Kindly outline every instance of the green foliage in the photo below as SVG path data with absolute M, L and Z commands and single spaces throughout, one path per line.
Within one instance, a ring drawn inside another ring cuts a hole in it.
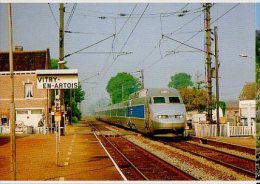
M 223 115 L 225 115 L 226 105 L 227 104 L 223 101 L 219 101 L 219 105 L 221 108 L 223 112 Z M 212 108 L 212 109 L 216 109 L 216 103 L 217 102 L 213 103 Z
M 85 92 L 83 90 L 81 85 L 78 85 L 80 86 L 76 89 L 69 89 L 64 91 L 64 102 L 66 106 L 68 106 L 72 107 L 72 115 L 73 117 L 77 117 L 79 121 L 81 119 L 81 115 L 82 115 L 77 105 L 79 103 L 83 101 L 84 100 Z
M 82 88 L 82 87 L 79 83 L 79 87 L 76 89 L 68 89 L 64 90 L 64 99 L 65 107 L 66 107 L 70 106 L 72 110 L 72 120 L 74 117 L 74 120 L 77 119 L 77 121 L 81 119 L 81 113 L 78 107 L 78 103 L 82 102 L 84 100 L 85 92 Z M 58 60 L 56 59 L 51 59 L 50 68 L 51 69 L 58 69 Z M 52 96 L 52 101 L 54 101 L 54 91 L 53 89 Z M 70 69 L 65 65 L 64 65 L 64 69 Z
M 258 123 L 256 123 L 256 148 L 260 148 L 260 124 Z
M 260 33 L 258 30 L 256 33 L 256 58 L 255 73 L 256 89 L 256 94 L 257 104 L 256 109 L 259 110 L 260 108 L 260 101 L 259 103 L 260 97 Z
M 130 94 L 140 89 L 140 81 L 137 81 L 139 80 L 131 75 L 131 74 L 124 72 L 120 73 L 110 79 L 106 87 L 107 92 L 110 94 L 110 97 L 113 104 L 121 102 L 122 100 L 126 100 L 128 99 Z
M 51 59 L 50 65 L 50 69 L 58 69 L 58 61 L 60 60 L 56 59 Z M 65 65 L 64 65 L 64 69 L 70 69 Z
M 173 76 L 171 76 L 171 80 L 168 85 L 168 87 L 173 88 L 179 89 L 184 88 L 186 88 L 190 86 L 193 86 L 193 82 L 191 80 L 191 75 L 190 75 L 186 73 L 178 73 Z
M 78 123 L 78 118 L 76 117 L 72 117 L 72 123 Z
M 187 88 L 180 88 L 179 91 L 182 97 L 184 103 L 186 107 L 187 111 L 198 110 L 199 112 L 203 112 L 206 108 L 207 104 L 206 96 L 207 96 L 205 89 Z

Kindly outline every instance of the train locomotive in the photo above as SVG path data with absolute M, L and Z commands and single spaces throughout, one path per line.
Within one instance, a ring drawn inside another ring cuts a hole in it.
M 144 89 L 140 91 L 134 93 L 129 96 L 129 100 L 116 104 L 111 105 L 97 108 L 95 114 L 96 118 L 102 121 L 132 129 L 142 133 L 157 136 L 155 135 L 176 134 L 184 134 L 186 123 L 186 109 L 182 99 L 179 93 L 176 89 L 156 89 L 153 88 L 149 89 Z

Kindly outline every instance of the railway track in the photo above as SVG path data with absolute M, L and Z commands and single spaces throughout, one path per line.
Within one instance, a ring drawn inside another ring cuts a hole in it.
M 163 141 L 159 141 L 165 144 L 182 150 L 193 154 L 207 159 L 209 160 L 225 166 L 234 170 L 251 178 L 255 178 L 255 160 L 249 159 L 239 156 L 220 151 L 213 149 L 208 148 L 195 144 L 194 144 L 187 142 L 181 141 L 173 142 Z
M 255 155 L 256 153 L 256 149 L 242 146 L 228 143 L 222 142 L 215 140 L 204 138 L 200 138 L 192 136 L 188 139 L 195 142 L 196 142 L 205 144 L 216 147 L 225 148 L 232 150 L 238 151 L 244 153 L 250 154 L 251 155 Z
M 98 129 L 105 129 L 100 127 L 98 128 L 91 124 L 93 132 L 99 132 L 99 138 L 102 143 L 106 148 L 117 164 L 120 169 L 123 173 L 127 180 L 196 180 L 196 178 L 185 172 L 180 170 L 148 152 L 132 143 L 122 137 L 118 136 L 110 136 L 108 137 L 102 134 L 102 132 Z
M 260 148 L 255 149 L 257 150 L 256 153 L 256 179 L 259 180 L 260 180 Z

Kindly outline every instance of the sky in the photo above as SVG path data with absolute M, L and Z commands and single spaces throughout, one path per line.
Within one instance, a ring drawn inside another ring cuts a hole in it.
M 84 115 L 98 99 L 109 98 L 106 89 L 107 81 L 119 72 L 128 72 L 136 77 L 140 77 L 139 70 L 144 69 L 144 88 L 166 88 L 170 81 L 170 77 L 179 72 L 185 72 L 191 75 L 193 81 L 205 79 L 205 64 L 204 53 L 188 47 L 162 36 L 164 35 L 202 50 L 204 49 L 204 17 L 200 3 L 131 3 L 76 3 L 65 3 L 65 29 L 74 33 L 65 33 L 65 55 L 73 53 L 83 48 L 94 44 L 94 46 L 65 58 L 70 69 L 79 69 L 79 78 L 86 93 L 85 99 L 81 106 Z M 220 80 L 220 100 L 237 100 L 242 88 L 246 82 L 253 82 L 255 74 L 254 52 L 255 44 L 255 29 L 259 27 L 259 16 L 254 16 L 259 14 L 259 3 L 255 9 L 255 4 L 245 3 L 240 4 L 232 3 L 215 3 L 211 9 L 211 26 L 212 32 L 216 25 L 218 29 L 219 56 L 220 64 L 219 72 Z M 25 50 L 41 50 L 49 47 L 51 58 L 58 58 L 59 54 L 58 36 L 59 14 L 59 4 L 33 3 L 19 4 L 12 4 L 13 32 L 13 45 L 22 45 Z M 0 50 L 8 50 L 8 43 L 7 4 L 1 3 L 0 8 Z M 239 57 L 240 53 L 249 57 Z M 211 47 L 214 53 L 214 40 Z M 215 84 L 212 80 L 213 90 L 215 90 Z M 180 13 L 183 9 L 187 14 Z M 214 58 L 212 58 L 212 67 L 214 64 Z M 110 52 L 123 52 L 120 54 Z M 76 7 L 72 16 L 73 8 Z M 215 35 L 211 34 L 212 40 Z M 111 36 L 116 32 L 116 36 Z
M 260 30 L 260 3 L 257 3 L 256 6 L 256 30 Z

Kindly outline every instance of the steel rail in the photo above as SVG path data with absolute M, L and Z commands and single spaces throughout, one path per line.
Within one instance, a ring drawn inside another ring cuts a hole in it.
M 122 153 L 109 139 L 103 134 L 102 133 L 102 132 L 97 129 L 94 125 L 90 124 L 92 127 L 94 129 L 99 132 L 106 141 L 120 154 L 133 168 L 141 175 L 144 179 L 149 181 L 149 180 L 136 166 Z
M 255 178 L 255 172 L 249 171 L 251 170 L 244 169 L 226 162 L 216 159 L 212 158 L 213 157 L 206 156 L 200 153 L 198 153 L 190 149 L 184 148 L 181 146 L 179 146 L 175 144 L 174 145 L 170 143 L 163 141 L 158 141 L 160 142 L 171 146 L 182 150 L 188 152 L 197 156 L 199 156 L 215 162 L 223 165 L 235 170 L 242 172 L 244 174 L 245 174 L 250 177 Z M 236 157 L 236 155 L 231 154 L 224 152 L 218 151 L 216 152 L 221 152 L 221 153 Z M 216 150 L 208 148 L 203 147 L 203 148 L 214 151 L 215 153 L 216 151 Z M 243 159 L 246 159 L 251 161 L 253 160 L 249 159 L 243 157 Z

